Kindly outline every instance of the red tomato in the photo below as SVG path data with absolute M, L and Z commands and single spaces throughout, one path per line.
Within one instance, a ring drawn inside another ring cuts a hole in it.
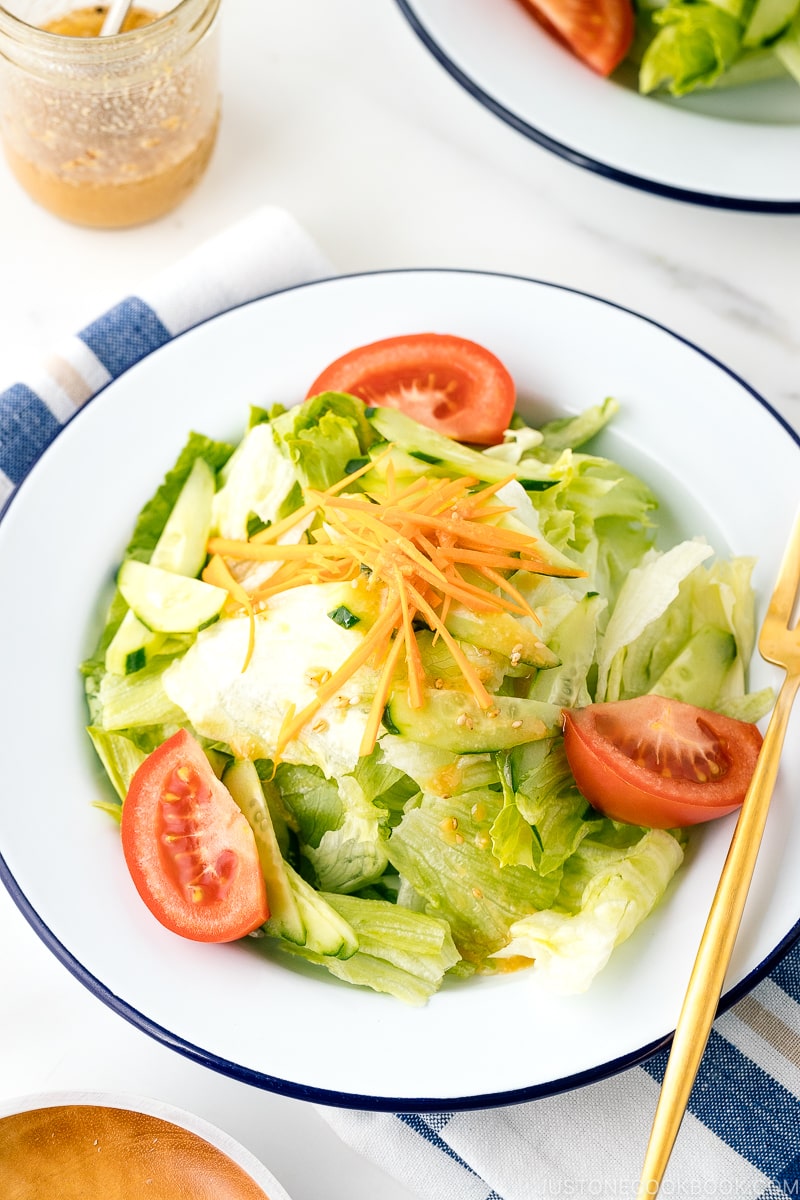
M 594 807 L 607 816 L 620 821 L 657 828 L 668 828 L 694 824 L 726 815 L 742 804 L 763 741 L 757 726 L 658 695 L 629 700 L 598 704 L 563 712 L 565 751 L 579 790 Z
M 309 390 L 308 397 L 326 391 L 344 392 L 357 396 L 369 405 L 398 408 L 427 427 L 461 441 L 489 445 L 501 442 L 504 430 L 508 428 L 515 405 L 515 385 L 506 368 L 491 352 L 476 343 L 456 336 L 428 333 L 389 338 L 353 350 L 328 365 Z
M 124 855 L 134 883 L 149 910 L 168 929 L 194 941 L 225 942 L 240 938 L 264 923 L 270 914 L 253 831 L 225 787 L 217 779 L 200 745 L 183 729 L 150 754 L 135 773 L 123 805 L 121 829 Z
M 629 53 L 635 30 L 635 16 L 631 0 L 522 0 L 544 26 L 568 47 L 575 55 L 596 72 L 605 76 L 610 75 Z

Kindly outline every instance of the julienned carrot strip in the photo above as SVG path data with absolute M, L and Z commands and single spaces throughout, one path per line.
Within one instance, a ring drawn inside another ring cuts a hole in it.
M 404 647 L 404 636 L 398 632 L 391 644 L 383 666 L 376 691 L 370 707 L 359 750 L 360 757 L 370 754 L 374 748 L 385 706 L 391 691 L 396 667 Z
M 461 547 L 442 547 L 442 553 L 453 562 L 487 564 L 496 567 L 514 570 L 526 570 L 533 573 L 563 577 L 583 577 L 586 573 L 578 568 L 559 567 L 542 559 L 522 558 L 514 558 L 509 555 L 495 554 L 488 554 L 484 551 Z
M 302 560 L 316 554 L 333 557 L 342 556 L 342 547 L 336 544 L 319 541 L 314 543 L 262 545 L 230 539 L 216 537 L 209 540 L 208 545 L 209 553 L 245 561 L 284 561 L 292 559 Z
M 255 643 L 255 618 L 253 604 L 250 596 L 244 588 L 231 573 L 223 559 L 218 555 L 214 555 L 209 561 L 202 573 L 203 580 L 227 590 L 232 598 L 246 610 L 249 620 L 248 646 L 241 670 L 243 674 L 249 665 L 254 651 Z
M 512 473 L 506 477 L 493 483 L 483 486 L 478 494 L 473 498 L 482 502 L 494 495 L 501 489 L 509 483 L 515 480 L 516 476 Z
M 413 628 L 413 621 L 416 611 L 411 609 L 408 600 L 408 595 L 404 580 L 398 569 L 395 574 L 395 581 L 401 604 L 402 614 L 402 623 L 405 647 L 405 654 L 409 683 L 409 701 L 412 708 L 420 708 L 423 704 L 423 693 L 424 671 L 417 641 Z
M 492 707 L 493 700 L 474 669 L 465 656 L 462 650 L 433 609 L 411 585 L 407 585 L 409 596 L 426 618 L 431 628 L 436 630 L 440 635 L 450 651 L 481 708 L 485 710 Z
M 393 447 L 388 446 L 386 450 L 371 461 L 342 479 L 323 492 L 309 490 L 308 495 L 312 498 L 291 514 L 256 534 L 249 540 L 254 544 L 264 544 L 274 542 L 305 517 L 312 514 L 324 505 L 327 498 L 334 496 L 365 474 L 390 453 Z
M 280 755 L 287 745 L 328 700 L 332 698 L 343 684 L 365 663 L 384 641 L 388 641 L 391 629 L 396 625 L 400 616 L 400 602 L 384 611 L 364 637 L 360 645 L 330 677 L 327 681 L 318 687 L 313 701 L 297 714 L 282 725 L 277 745 L 277 751 Z
M 448 574 L 448 594 L 454 599 L 461 599 L 464 604 L 476 611 L 486 611 L 497 612 L 504 611 L 527 616 L 527 609 L 521 608 L 519 604 L 485 588 L 470 583 L 454 570 L 453 564 L 449 564 L 457 579 L 457 584 L 450 585 L 450 578 Z
M 515 587 L 500 573 L 487 566 L 480 566 L 476 569 L 490 582 L 506 591 L 519 606 L 521 614 L 531 617 L 537 624 L 541 624 L 541 620 L 536 612 L 532 609 L 519 590 Z

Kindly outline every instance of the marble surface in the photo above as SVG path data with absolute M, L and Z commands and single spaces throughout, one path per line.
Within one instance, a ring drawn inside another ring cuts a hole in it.
M 291 211 L 343 272 L 407 266 L 465 267 L 517 273 L 574 286 L 635 309 L 693 340 L 744 378 L 790 422 L 800 429 L 800 217 L 743 214 L 693 207 L 626 189 L 559 160 L 508 128 L 462 91 L 426 53 L 391 0 L 223 0 L 223 117 L 219 145 L 204 183 L 183 207 L 157 224 L 121 232 L 93 232 L 67 226 L 32 205 L 0 162 L 0 325 L 0 379 L 10 383 L 64 334 L 79 328 L 146 278 L 261 203 L 279 204 Z M 95 1000 L 49 954 L 3 892 L 0 896 L 0 1098 L 52 1089 L 122 1090 L 179 1104 L 222 1126 L 261 1158 L 296 1200 L 408 1199 L 408 1192 L 341 1144 L 313 1108 L 209 1073 L 149 1039 Z

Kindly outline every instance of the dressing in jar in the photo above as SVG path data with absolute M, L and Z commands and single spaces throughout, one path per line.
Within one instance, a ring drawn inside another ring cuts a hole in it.
M 204 173 L 214 146 L 219 118 L 217 0 L 144 0 L 134 3 L 119 34 L 100 37 L 106 6 L 77 6 L 45 0 L 8 0 L 0 5 L 0 130 L 7 161 L 18 181 L 37 202 L 60 218 L 93 227 L 122 227 L 153 220 L 174 208 L 191 192 Z

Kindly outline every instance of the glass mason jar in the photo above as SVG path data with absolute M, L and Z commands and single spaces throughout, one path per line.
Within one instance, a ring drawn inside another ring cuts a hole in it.
M 0 131 L 8 164 L 20 183 L 38 203 L 61 218 L 92 227 L 122 227 L 149 221 L 171 210 L 189 194 L 203 174 L 214 147 L 219 117 L 217 0 L 136 0 L 121 34 L 97 37 L 106 9 L 102 6 L 83 7 L 68 0 L 0 0 Z

